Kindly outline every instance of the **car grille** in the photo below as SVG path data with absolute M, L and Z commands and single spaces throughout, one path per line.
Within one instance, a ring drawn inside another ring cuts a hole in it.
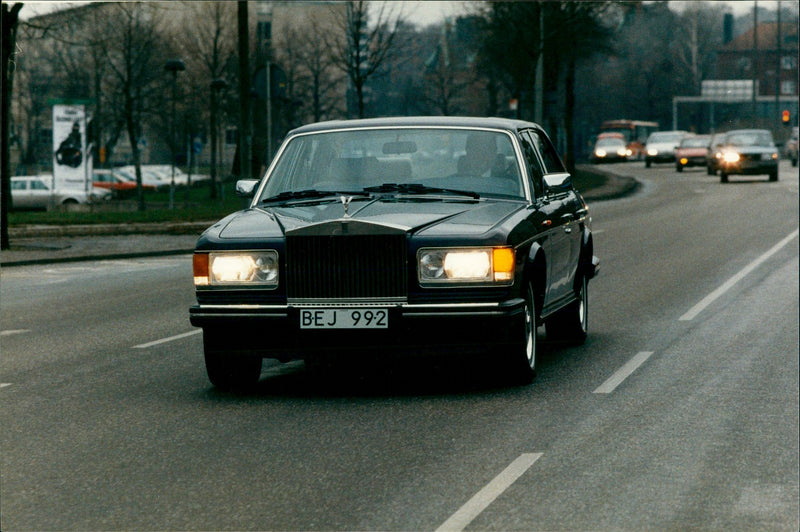
M 360 299 L 385 299 L 407 297 L 406 239 L 404 234 L 388 235 L 360 235 L 318 235 L 286 236 L 287 298 L 297 300 Z

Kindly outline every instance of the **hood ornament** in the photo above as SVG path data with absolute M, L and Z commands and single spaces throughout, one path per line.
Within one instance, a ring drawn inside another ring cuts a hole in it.
M 340 196 L 340 200 L 343 206 L 344 210 L 344 216 L 345 218 L 349 218 L 350 216 L 348 212 L 349 206 L 352 200 L 353 200 L 353 196 Z

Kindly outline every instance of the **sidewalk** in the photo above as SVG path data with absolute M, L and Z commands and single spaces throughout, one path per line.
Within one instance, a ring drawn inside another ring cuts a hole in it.
M 199 235 L 215 221 L 205 222 L 153 224 L 46 226 L 31 226 L 13 227 L 8 230 L 12 249 L 0 251 L 0 266 L 5 267 L 91 260 L 100 260 L 183 254 L 191 254 Z M 601 201 L 629 195 L 637 189 L 639 184 L 635 179 L 600 171 L 596 167 L 591 170 L 607 178 L 604 183 L 583 193 L 586 202 Z

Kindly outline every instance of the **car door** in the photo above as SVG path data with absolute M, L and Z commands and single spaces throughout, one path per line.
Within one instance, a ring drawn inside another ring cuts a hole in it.
M 547 187 L 545 184 L 545 195 L 552 205 L 552 224 L 551 251 L 552 273 L 549 302 L 557 305 L 559 301 L 572 298 L 574 294 L 573 285 L 580 252 L 581 240 L 579 202 L 571 186 Z M 561 160 L 545 133 L 537 129 L 531 129 L 529 133 L 541 160 L 544 171 L 544 181 L 563 182 L 569 177 Z
M 529 176 L 533 198 L 533 202 L 528 220 L 536 230 L 540 232 L 537 241 L 544 250 L 547 264 L 547 280 L 544 297 L 544 303 L 545 307 L 558 298 L 555 280 L 559 278 L 563 265 L 559 263 L 559 259 L 563 254 L 566 244 L 562 231 L 559 227 L 558 219 L 562 206 L 560 199 L 546 192 L 544 182 L 545 169 L 536 147 L 537 142 L 529 130 L 520 132 L 520 139 Z
M 11 183 L 12 199 L 13 208 L 20 209 L 30 208 L 31 204 L 29 190 L 29 179 L 13 179 Z

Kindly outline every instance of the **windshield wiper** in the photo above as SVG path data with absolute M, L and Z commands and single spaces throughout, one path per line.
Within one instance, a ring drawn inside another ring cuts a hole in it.
M 399 183 L 385 183 L 378 186 L 366 187 L 362 190 L 366 192 L 379 193 L 388 193 L 425 194 L 447 194 L 464 196 L 476 199 L 481 198 L 478 193 L 471 191 L 432 187 L 421 184 L 415 183 L 397 184 Z
M 299 191 L 286 191 L 264 199 L 259 203 L 272 203 L 296 200 L 317 199 L 333 196 L 370 196 L 363 191 L 324 191 L 313 189 L 308 189 Z

